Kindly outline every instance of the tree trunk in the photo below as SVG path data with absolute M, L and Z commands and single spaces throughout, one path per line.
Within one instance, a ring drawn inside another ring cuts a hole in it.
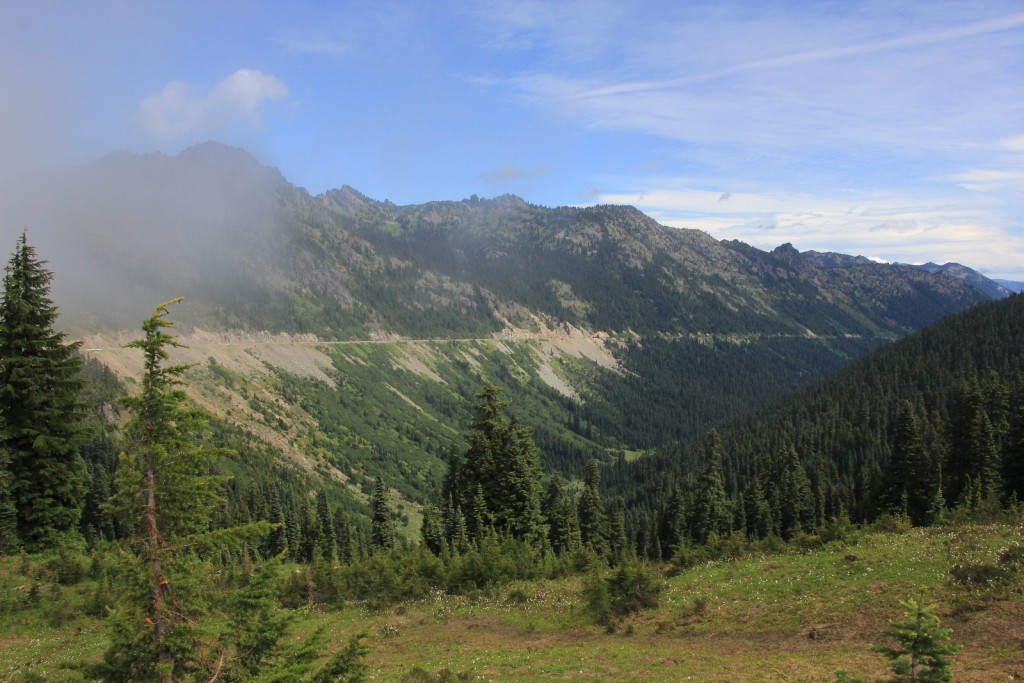
M 159 550 L 160 543 L 157 521 L 154 479 L 153 468 L 148 467 L 145 475 L 146 487 L 146 515 L 148 546 L 148 561 L 153 582 L 153 591 L 151 607 L 155 629 L 155 635 L 158 660 L 158 669 L 161 683 L 171 683 L 174 660 L 166 641 L 170 626 L 170 622 L 165 613 L 165 609 L 170 586 L 162 574 Z

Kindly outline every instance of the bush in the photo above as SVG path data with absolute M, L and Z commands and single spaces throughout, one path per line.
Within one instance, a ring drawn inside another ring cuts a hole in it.
M 92 562 L 86 554 L 84 543 L 80 538 L 74 538 L 69 535 L 60 539 L 56 550 L 44 561 L 44 568 L 55 581 L 63 585 L 74 585 L 78 583 L 89 574 Z
M 445 586 L 446 572 L 443 563 L 426 548 L 414 548 L 407 550 L 397 549 L 387 553 L 378 553 L 367 559 L 341 568 L 339 576 L 345 592 L 349 597 L 366 601 L 371 608 L 379 609 L 395 602 L 426 597 L 432 591 Z
M 905 515 L 883 514 L 874 521 L 870 526 L 870 530 L 875 533 L 903 534 L 909 532 L 912 528 L 912 524 L 910 518 Z
M 608 624 L 619 618 L 623 618 L 642 610 L 657 607 L 663 586 L 660 577 L 641 564 L 623 565 L 607 579 L 603 579 L 596 575 L 589 582 L 584 594 L 590 611 L 594 614 L 599 623 Z
M 750 545 L 742 533 L 735 532 L 723 538 L 714 533 L 710 534 L 707 542 L 697 547 L 683 542 L 672 557 L 672 563 L 676 568 L 684 569 L 708 562 L 719 561 L 735 561 L 749 554 L 750 550 Z

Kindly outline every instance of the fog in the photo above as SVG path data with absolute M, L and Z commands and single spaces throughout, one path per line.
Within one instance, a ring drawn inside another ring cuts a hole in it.
M 117 154 L 74 168 L 57 171 L 39 171 L 0 181 L 0 246 L 6 262 L 22 229 L 27 230 L 28 240 L 55 275 L 50 293 L 61 310 L 61 326 L 73 332 L 113 327 L 132 330 L 160 302 L 182 295 L 187 297 L 208 288 L 239 288 L 260 270 L 272 267 L 266 261 L 266 240 L 273 237 L 277 212 L 276 194 L 284 188 L 281 176 L 238 149 L 210 143 L 190 148 L 178 156 Z M 198 299 L 177 309 L 183 321 L 199 317 Z

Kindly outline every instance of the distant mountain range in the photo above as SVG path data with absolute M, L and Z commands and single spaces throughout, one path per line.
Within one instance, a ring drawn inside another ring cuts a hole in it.
M 55 291 L 69 319 L 94 328 L 131 326 L 157 302 L 178 295 L 187 296 L 190 323 L 211 327 L 313 333 L 332 338 L 490 334 L 506 328 L 568 323 L 584 329 L 672 334 L 791 334 L 893 338 L 1001 292 L 975 276 L 874 263 L 860 257 L 798 252 L 789 244 L 768 253 L 739 242 L 719 242 L 701 231 L 664 227 L 630 206 L 545 209 L 512 196 L 400 206 L 370 199 L 348 186 L 313 197 L 242 150 L 211 142 L 187 149 L 178 156 L 117 154 L 49 181 L 5 191 L 4 230 L 23 225 L 56 272 Z
M 997 281 L 987 278 L 974 270 L 958 263 L 951 262 L 941 265 L 930 262 L 925 264 L 910 266 L 932 273 L 944 273 L 962 280 L 984 293 L 992 299 L 999 299 L 1008 297 L 1017 291 L 1007 287 Z
M 1012 281 L 999 279 L 995 279 L 994 282 L 995 282 L 1007 289 L 1017 293 L 1024 291 L 1024 282 L 1016 281 Z

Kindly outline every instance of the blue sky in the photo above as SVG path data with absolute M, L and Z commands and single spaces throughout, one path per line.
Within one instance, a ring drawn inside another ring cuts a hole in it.
M 721 239 L 739 239 L 765 249 L 790 241 L 799 249 L 833 250 L 904 262 L 959 261 L 996 277 L 1024 280 L 1024 5 L 1018 0 L 831 2 L 500 2 L 11 2 L 0 7 L 0 177 L 48 166 L 79 164 L 116 150 L 175 152 L 210 138 L 244 147 L 314 194 L 346 183 L 377 199 L 406 203 L 512 193 L 544 206 L 631 203 L 668 225 L 700 228 Z

